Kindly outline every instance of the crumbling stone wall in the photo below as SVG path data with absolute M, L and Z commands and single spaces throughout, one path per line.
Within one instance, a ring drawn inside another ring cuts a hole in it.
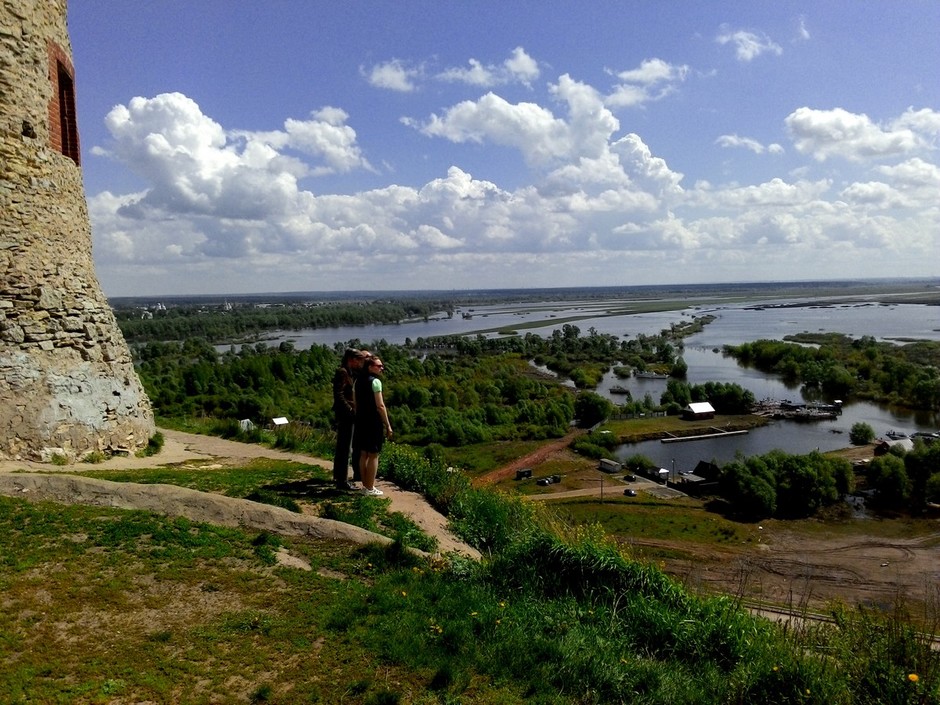
M 154 431 L 152 408 L 134 369 L 130 353 L 96 278 L 91 251 L 91 234 L 79 160 L 74 108 L 74 73 L 66 21 L 66 0 L 0 0 L 0 457 L 49 460 L 54 454 L 77 459 L 93 451 L 134 450 L 145 445 Z

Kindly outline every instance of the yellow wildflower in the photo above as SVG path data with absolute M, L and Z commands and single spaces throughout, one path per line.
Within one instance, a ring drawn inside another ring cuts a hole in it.
M 911 682 L 916 683 L 919 681 L 919 677 L 917 673 L 910 673 L 907 678 Z

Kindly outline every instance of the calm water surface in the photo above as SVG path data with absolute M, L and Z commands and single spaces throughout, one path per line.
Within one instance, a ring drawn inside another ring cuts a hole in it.
M 357 340 L 365 344 L 381 339 L 398 345 L 422 337 L 461 334 L 496 328 L 512 329 L 527 323 L 545 321 L 544 325 L 518 330 L 548 336 L 573 316 L 585 317 L 572 323 L 586 335 L 590 329 L 624 338 L 654 334 L 692 316 L 711 314 L 717 318 L 700 333 L 686 339 L 683 356 L 688 366 L 688 382 L 701 383 L 709 380 L 738 383 L 759 398 L 802 400 L 800 389 L 755 370 L 738 366 L 736 362 L 713 350 L 727 344 L 738 344 L 764 338 L 775 339 L 802 332 L 839 332 L 855 337 L 870 335 L 878 339 L 900 342 L 906 339 L 940 340 L 940 306 L 863 304 L 788 307 L 752 304 L 695 307 L 682 311 L 610 316 L 602 314 L 609 308 L 605 302 L 561 302 L 488 305 L 462 309 L 454 317 L 387 325 L 356 326 L 288 332 L 276 336 L 270 345 L 291 339 L 299 349 L 315 344 L 331 345 Z M 780 448 L 792 453 L 833 450 L 849 445 L 848 432 L 855 422 L 868 422 L 879 436 L 890 430 L 906 432 L 940 430 L 940 419 L 936 414 L 916 413 L 869 403 L 845 404 L 842 416 L 834 421 L 806 422 L 777 421 L 747 434 L 725 438 L 668 444 L 657 441 L 622 446 L 617 453 L 620 459 L 640 452 L 667 469 L 690 470 L 701 460 L 723 463 L 733 460 L 737 454 L 754 455 Z M 648 393 L 657 401 L 665 388 L 666 380 L 617 380 L 610 372 L 596 390 L 620 404 L 624 397 L 608 392 L 613 385 L 626 386 L 637 399 Z
M 695 308 L 679 311 L 610 316 L 602 315 L 608 305 L 594 302 L 578 306 L 576 302 L 551 302 L 535 306 L 531 304 L 478 306 L 462 310 L 450 319 L 443 316 L 426 321 L 290 331 L 275 334 L 269 342 L 275 345 L 289 339 L 299 348 L 357 340 L 366 344 L 379 340 L 399 344 L 422 337 L 467 334 L 489 329 L 502 328 L 549 335 L 573 316 L 585 316 L 573 323 L 585 334 L 591 329 L 620 337 L 657 334 L 674 323 L 707 314 L 718 317 L 703 332 L 689 339 L 686 344 L 710 347 L 747 342 L 762 338 L 781 339 L 786 335 L 804 332 L 839 332 L 855 337 L 871 335 L 881 340 L 917 339 L 940 340 L 940 306 L 857 304 L 817 307 L 757 307 L 753 304 Z M 522 325 L 543 321 L 544 325 L 522 329 Z M 461 313 L 468 313 L 472 318 L 463 318 Z
M 842 416 L 834 420 L 807 422 L 776 420 L 764 427 L 751 430 L 748 434 L 712 439 L 666 444 L 656 441 L 624 445 L 618 449 L 617 456 L 620 460 L 637 453 L 643 454 L 664 468 L 671 469 L 673 460 L 677 470 L 691 470 L 700 460 L 715 461 L 721 464 L 734 460 L 737 454 L 750 455 L 762 454 L 777 448 L 793 453 L 807 453 L 817 449 L 824 452 L 850 446 L 848 438 L 852 424 L 859 422 L 869 423 L 879 437 L 892 430 L 908 433 L 916 431 L 935 431 L 940 429 L 940 419 L 936 414 L 911 411 L 864 402 L 844 404 Z M 736 383 L 752 391 L 757 399 L 770 398 L 799 401 L 803 399 L 799 387 L 788 386 L 778 379 L 738 365 L 735 361 L 707 348 L 686 346 L 684 356 L 689 366 L 688 381 L 694 384 L 712 380 Z M 656 401 L 666 388 L 666 380 L 638 380 L 618 381 L 609 374 L 599 389 L 617 384 L 630 388 L 635 398 L 649 392 Z M 618 401 L 617 395 L 610 395 L 613 401 Z

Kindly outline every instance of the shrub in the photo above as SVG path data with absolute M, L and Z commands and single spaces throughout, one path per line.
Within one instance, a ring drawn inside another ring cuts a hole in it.
M 575 415 L 579 420 L 581 426 L 585 427 L 589 427 L 603 421 L 609 417 L 613 410 L 614 406 L 609 400 L 593 392 L 587 391 L 582 391 L 578 395 L 575 401 Z
M 387 444 L 380 458 L 380 474 L 403 488 L 421 492 L 443 513 L 448 516 L 454 532 L 477 549 L 486 552 L 498 551 L 525 534 L 533 524 L 533 509 L 520 498 L 512 498 L 486 490 L 472 488 L 468 478 L 461 472 L 446 468 L 442 464 L 428 460 L 415 450 L 396 444 Z
M 862 422 L 857 422 L 851 426 L 849 438 L 852 445 L 864 445 L 873 441 L 875 437 L 874 429 L 869 424 Z
M 588 434 L 576 437 L 570 444 L 571 449 L 575 452 L 588 458 L 598 459 L 606 457 L 613 458 L 613 451 L 620 443 L 619 439 L 613 433 L 595 431 Z
M 659 467 L 651 459 L 644 455 L 640 454 L 634 454 L 625 459 L 623 464 L 624 468 L 633 472 L 646 473 Z
M 456 496 L 470 489 L 470 481 L 462 472 L 449 470 L 440 462 L 431 462 L 420 453 L 409 447 L 393 443 L 386 444 L 380 457 L 380 475 L 390 480 L 403 489 L 415 491 L 424 494 L 433 505 L 445 514 L 450 514 L 450 506 Z
M 164 445 L 165 439 L 162 433 L 158 431 L 149 439 L 147 445 L 137 453 L 138 457 L 151 457 L 157 455 L 162 449 Z

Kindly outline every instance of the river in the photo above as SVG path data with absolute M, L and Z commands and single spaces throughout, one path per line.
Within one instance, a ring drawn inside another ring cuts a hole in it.
M 807 300 L 771 303 L 746 302 L 723 305 L 694 305 L 684 310 L 624 315 L 607 315 L 607 303 L 594 301 L 571 301 L 485 305 L 457 311 L 457 315 L 391 325 L 374 325 L 286 332 L 266 342 L 271 345 L 289 339 L 300 349 L 315 344 L 331 345 L 356 340 L 368 343 L 381 340 L 397 344 L 418 338 L 489 331 L 485 335 L 495 335 L 493 329 L 515 329 L 547 336 L 569 321 L 585 334 L 591 329 L 621 337 L 656 334 L 672 324 L 708 313 L 717 317 L 700 332 L 686 339 L 683 356 L 688 366 L 689 383 L 712 381 L 738 383 L 759 398 L 801 400 L 799 387 L 789 387 L 779 379 L 745 367 L 715 351 L 725 344 L 738 344 L 763 338 L 778 339 L 800 332 L 839 332 L 855 337 L 870 335 L 880 340 L 899 341 L 914 339 L 940 340 L 940 306 L 846 302 L 829 305 L 789 305 Z M 701 460 L 723 463 L 733 460 L 737 454 L 754 455 L 780 448 L 792 453 L 833 450 L 849 445 L 849 430 L 856 421 L 870 424 L 879 437 L 892 430 L 907 433 L 940 430 L 940 418 L 936 413 L 916 412 L 864 402 L 846 403 L 838 420 L 810 422 L 778 421 L 744 435 L 664 445 L 658 441 L 624 445 L 616 452 L 620 459 L 641 452 L 665 469 L 690 470 Z M 624 397 L 609 393 L 612 385 L 626 386 L 637 399 L 649 392 L 657 402 L 666 385 L 664 380 L 636 379 L 618 380 L 609 372 L 596 390 L 618 404 Z

